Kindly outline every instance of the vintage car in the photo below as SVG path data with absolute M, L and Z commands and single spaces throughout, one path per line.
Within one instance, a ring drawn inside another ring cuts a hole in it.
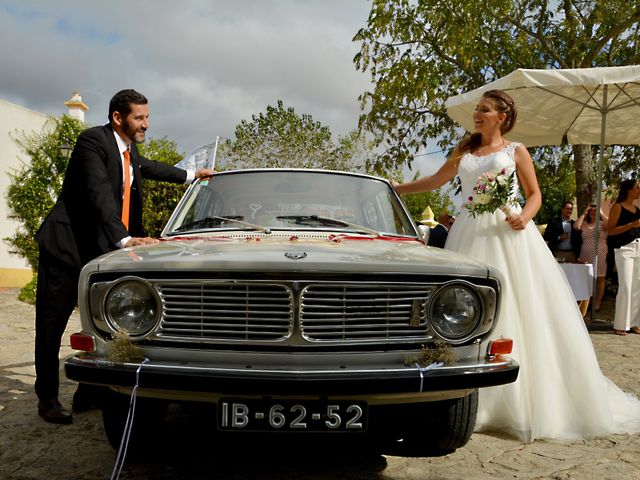
M 519 365 L 508 356 L 513 343 L 505 338 L 490 339 L 498 318 L 502 276 L 493 268 L 455 253 L 425 245 L 424 236 L 387 180 L 365 175 L 332 171 L 291 169 L 255 169 L 223 172 L 192 184 L 166 225 L 159 244 L 123 249 L 98 257 L 84 267 L 78 286 L 82 331 L 71 336 L 71 346 L 80 352 L 65 361 L 66 374 L 71 380 L 110 387 L 113 397 L 103 405 L 103 423 L 111 445 L 119 446 L 133 391 L 137 398 L 133 439 L 145 443 L 145 430 L 162 421 L 167 404 L 197 403 L 213 414 L 219 435 L 229 432 L 292 436 L 314 432 L 324 438 L 353 436 L 381 447 L 401 442 L 424 455 L 440 455 L 465 445 L 474 429 L 479 388 L 514 382 Z

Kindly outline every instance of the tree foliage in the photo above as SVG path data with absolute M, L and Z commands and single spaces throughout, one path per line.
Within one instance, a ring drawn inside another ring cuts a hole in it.
M 155 238 L 159 236 L 180 199 L 186 190 L 187 186 L 165 182 L 143 179 L 143 189 L 144 193 L 143 206 L 143 227 L 148 235 Z M 159 139 L 149 139 L 145 143 L 138 145 L 139 152 L 144 157 L 170 165 L 174 165 L 183 159 L 183 155 L 179 153 L 175 142 L 164 137 Z
M 456 209 L 454 204 L 451 199 L 454 194 L 455 184 L 447 188 L 443 187 L 436 190 L 410 194 L 403 195 L 402 200 L 414 221 L 419 222 L 423 218 L 422 214 L 428 205 L 430 206 L 436 218 L 440 212 L 445 211 L 451 214 L 457 214 Z M 400 183 L 406 181 L 404 174 L 401 168 L 395 167 L 387 176 Z M 412 178 L 414 180 L 422 176 L 419 170 Z
M 7 201 L 8 217 L 19 223 L 13 236 L 3 238 L 11 253 L 19 254 L 25 259 L 33 271 L 37 272 L 39 253 L 34 237 L 40 225 L 54 204 L 61 189 L 63 177 L 69 160 L 60 149 L 63 144 L 69 146 L 74 144 L 80 132 L 84 129 L 84 125 L 76 119 L 64 115 L 58 118 L 50 117 L 41 132 L 29 134 L 18 131 L 14 140 L 25 154 L 31 158 L 31 162 L 9 173 L 10 183 L 7 192 Z M 18 299 L 34 304 L 37 279 L 35 275 L 32 281 L 22 288 Z
M 470 0 L 452 0 L 445 2 L 437 0 L 373 0 L 367 25 L 357 32 L 353 40 L 360 43 L 360 50 L 354 59 L 357 68 L 371 73 L 374 89 L 359 96 L 364 113 L 360 117 L 360 127 L 372 133 L 382 152 L 375 162 L 386 166 L 411 162 L 413 155 L 433 140 L 444 150 L 450 149 L 459 137 L 459 132 L 446 114 L 443 102 L 450 96 L 476 88 L 505 75 L 517 68 L 573 68 L 635 64 L 640 61 L 638 21 L 640 17 L 640 2 L 625 0 L 594 1 L 496 0 L 477 2 Z M 590 150 L 574 149 L 577 186 L 580 195 L 593 192 L 594 178 Z
M 554 217 L 558 216 L 563 203 L 568 200 L 573 200 L 575 191 L 575 175 L 570 146 L 562 147 L 549 147 L 536 149 L 532 155 L 540 189 L 544 194 L 544 201 L 535 219 L 537 223 L 547 223 Z
M 14 235 L 3 239 L 9 246 L 9 251 L 20 255 L 26 259 L 33 271 L 37 271 L 38 261 L 38 249 L 34 237 L 40 225 L 53 206 L 62 187 L 62 183 L 68 163 L 68 159 L 59 148 L 64 144 L 73 145 L 80 133 L 85 127 L 79 120 L 64 115 L 58 118 L 51 117 L 41 132 L 28 134 L 21 132 L 15 140 L 19 147 L 31 160 L 30 164 L 25 164 L 18 170 L 10 173 L 10 183 L 7 194 L 8 217 L 20 223 Z
M 266 111 L 252 116 L 251 121 L 243 120 L 236 127 L 234 140 L 226 139 L 222 146 L 223 167 L 246 168 L 277 167 L 304 168 L 320 168 L 349 171 L 357 168 L 359 162 L 357 157 L 366 151 L 366 144 L 354 133 L 335 141 L 329 128 L 314 120 L 310 114 L 297 114 L 293 107 L 286 107 L 280 99 L 275 106 L 267 106 Z
M 449 191 L 440 189 L 438 190 L 404 195 L 402 199 L 412 217 L 418 223 L 423 217 L 422 212 L 429 206 L 437 219 L 439 213 L 445 211 L 452 215 L 457 213 L 454 205 L 450 197 Z
M 603 170 L 606 183 L 611 191 L 616 190 L 621 180 L 626 178 L 637 177 L 637 174 L 640 169 L 640 146 L 636 145 L 627 147 L 613 146 L 606 146 L 603 154 L 604 162 L 604 166 Z

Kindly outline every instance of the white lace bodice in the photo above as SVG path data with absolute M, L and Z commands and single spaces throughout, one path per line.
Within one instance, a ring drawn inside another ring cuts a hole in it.
M 464 154 L 459 163 L 458 172 L 461 182 L 463 199 L 465 200 L 471 196 L 473 188 L 476 184 L 478 177 L 482 174 L 486 172 L 504 168 L 510 173 L 516 168 L 515 157 L 515 149 L 522 144 L 515 142 L 511 142 L 502 149 L 496 152 L 481 156 L 477 156 L 469 152 Z M 519 190 L 517 176 L 516 176 L 512 193 L 512 196 L 517 196 Z

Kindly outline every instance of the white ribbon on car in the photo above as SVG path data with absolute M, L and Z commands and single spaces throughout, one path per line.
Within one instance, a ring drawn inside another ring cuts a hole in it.
M 421 367 L 418 363 L 414 363 L 417 368 L 420 376 L 420 387 L 419 392 L 423 392 L 424 374 L 424 372 L 426 372 L 432 369 L 440 367 L 444 365 L 444 362 L 435 362 L 428 365 L 425 367 Z
M 138 367 L 136 371 L 136 380 L 135 385 L 132 391 L 130 401 L 128 413 L 118 453 L 112 474 L 111 480 L 118 480 L 125 461 L 127 451 L 135 413 L 135 409 L 137 401 L 137 391 L 139 384 L 139 378 L 142 367 L 150 360 L 146 357 Z

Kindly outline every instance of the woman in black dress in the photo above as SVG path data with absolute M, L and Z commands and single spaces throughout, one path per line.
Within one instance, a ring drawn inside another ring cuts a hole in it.
M 629 331 L 640 335 L 640 209 L 633 204 L 640 196 L 640 186 L 636 179 L 628 179 L 621 182 L 618 198 L 611 208 L 607 230 L 609 240 L 614 248 L 615 262 L 618 274 L 618 291 L 616 299 L 614 326 L 615 333 L 619 335 L 626 335 Z

